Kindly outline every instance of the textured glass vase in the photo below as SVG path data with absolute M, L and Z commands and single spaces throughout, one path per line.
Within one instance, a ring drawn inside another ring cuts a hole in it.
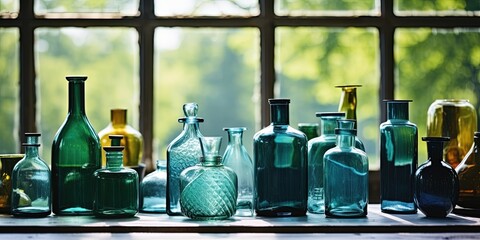
M 329 217 L 363 217 L 367 215 L 368 195 L 368 158 L 365 152 L 355 147 L 355 140 L 356 130 L 352 129 L 338 128 L 334 130 L 337 137 L 337 146 L 327 151 L 324 156 L 325 172 L 324 185 L 325 191 L 325 214 Z
M 428 159 L 429 160 L 417 168 L 415 180 L 415 192 L 414 199 L 418 209 L 428 217 L 446 217 L 454 208 L 458 199 L 459 187 L 458 175 L 450 165 L 443 161 L 443 143 L 451 140 L 447 137 L 423 137 L 422 140 L 427 142 Z
M 336 137 L 334 130 L 337 125 L 337 120 L 345 117 L 345 113 L 337 112 L 322 112 L 320 113 L 316 113 L 316 116 L 321 118 L 321 133 L 320 137 L 311 139 L 308 143 L 308 211 L 311 213 L 324 213 L 324 164 L 323 159 L 326 151 L 336 146 Z
M 186 169 L 181 173 L 180 180 L 181 193 L 180 202 L 182 213 L 189 218 L 201 220 L 213 220 L 226 219 L 232 216 L 236 213 L 237 196 L 237 177 L 234 171 L 229 168 L 222 165 L 222 158 L 219 154 L 221 141 L 221 137 L 202 137 L 201 140 L 203 155 L 200 159 L 200 164 Z
M 418 130 L 415 124 L 409 122 L 409 111 L 408 104 L 412 101 L 406 100 L 387 100 L 387 121 L 380 125 L 380 151 L 381 195 L 381 209 L 383 212 L 396 213 L 416 213 L 417 211 L 414 201 L 414 182 L 418 161 Z
M 346 116 L 344 117 L 347 119 L 357 120 L 357 115 L 356 111 L 357 107 L 357 93 L 356 95 L 357 88 L 362 87 L 362 85 L 339 85 L 334 87 L 339 88 L 343 91 L 342 92 L 338 108 L 338 112 L 345 112 Z M 355 128 L 356 130 L 356 126 L 355 124 Z
M 465 155 L 470 149 L 473 143 L 473 135 L 474 131 L 477 131 L 477 114 L 475 109 L 472 104 L 470 104 L 468 100 L 448 99 L 443 99 L 441 100 L 437 100 L 431 104 L 428 110 L 427 123 L 427 136 L 432 137 L 450 137 L 450 141 L 444 144 L 444 160 L 454 168 L 462 161 Z
M 12 182 L 12 172 L 14 167 L 20 160 L 24 158 L 24 154 L 0 154 L 0 214 L 11 214 L 11 204 Z
M 238 186 L 237 209 L 236 216 L 253 216 L 253 176 L 253 163 L 243 144 L 242 136 L 246 128 L 242 127 L 237 127 L 235 128 L 223 128 L 228 134 L 228 143 L 223 158 L 223 164 L 231 169 L 236 173 L 238 180 Z
M 47 164 L 40 158 L 38 149 L 40 145 L 38 140 L 41 135 L 38 133 L 25 133 L 26 142 L 22 144 L 25 148 L 25 157 L 19 162 L 15 166 L 12 173 L 12 204 L 11 202 L 12 211 L 11 212 L 13 216 L 22 217 L 45 217 L 51 214 L 51 173 Z
M 307 174 L 308 166 L 307 160 L 308 156 L 308 151 L 307 140 L 305 134 L 289 126 L 289 99 L 269 99 L 271 115 L 271 124 L 254 135 L 254 180 L 255 190 L 254 203 L 256 214 L 260 216 L 276 217 L 299 216 L 305 215 L 307 210 L 307 195 L 308 187 L 307 183 L 308 173 Z
M 86 116 L 85 111 L 85 86 L 86 76 L 67 76 L 69 93 L 69 105 L 67 118 L 55 135 L 52 146 L 52 205 L 53 213 L 60 215 L 89 215 L 93 214 L 93 187 L 94 183 L 93 172 L 101 167 L 101 147 L 99 138 Z
M 94 173 L 94 182 L 95 186 L 94 197 L 94 213 L 95 217 L 104 218 L 119 218 L 132 217 L 137 213 L 139 208 L 138 173 L 134 170 L 123 167 L 123 154 L 124 146 L 120 146 L 120 142 L 123 137 L 122 135 L 110 135 L 111 142 L 112 146 L 102 148 L 106 151 L 106 168 L 97 170 Z
M 179 119 L 179 122 L 184 124 L 183 130 L 169 145 L 167 149 L 167 189 L 166 196 L 167 200 L 166 205 L 166 211 L 169 216 L 182 215 L 179 203 L 180 197 L 180 173 L 185 169 L 198 163 L 198 159 L 202 156 L 202 152 L 199 138 L 202 137 L 199 128 L 199 123 L 204 121 L 202 118 L 197 117 L 198 109 L 198 105 L 195 103 L 188 103 L 183 105 L 183 110 L 185 117 Z
M 140 188 L 140 211 L 150 213 L 166 213 L 166 188 L 167 182 L 166 165 L 165 161 L 157 160 L 156 165 L 156 171 L 149 174 L 145 177 L 141 183 Z
M 466 155 L 460 164 L 455 169 L 458 175 L 459 181 L 459 197 L 457 205 L 466 208 L 476 209 L 480 209 L 480 132 L 474 132 L 474 142 L 470 150 Z
M 304 133 L 307 137 L 307 140 L 310 140 L 319 136 L 318 134 L 318 130 L 319 126 L 317 123 L 299 123 L 298 126 L 298 130 L 299 130 Z

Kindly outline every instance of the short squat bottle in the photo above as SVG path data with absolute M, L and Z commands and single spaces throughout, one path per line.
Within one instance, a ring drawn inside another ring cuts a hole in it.
M 355 140 L 356 130 L 352 129 L 336 128 L 335 133 L 337 136 L 337 146 L 327 151 L 324 156 L 325 172 L 325 214 L 329 217 L 363 217 L 367 215 L 368 195 L 368 158 L 365 152 L 355 147 Z M 355 121 L 353 120 L 342 120 L 345 121 Z
M 189 218 L 201 220 L 213 220 L 226 219 L 232 216 L 236 213 L 237 196 L 237 177 L 234 171 L 227 167 L 223 166 L 222 162 L 222 158 L 219 154 L 221 141 L 221 137 L 201 137 L 201 143 L 204 155 L 200 159 L 200 164 L 186 169 L 180 174 L 180 184 L 181 190 L 180 203 L 182 213 Z
M 457 205 L 465 208 L 476 209 L 480 209 L 480 132 L 474 132 L 474 142 L 470 150 L 466 155 L 460 164 L 455 169 L 458 175 L 459 179 L 459 184 L 460 188 L 459 193 L 459 197 Z
M 414 184 L 415 172 L 417 168 L 418 157 L 417 153 L 418 143 L 418 131 L 416 125 L 412 123 L 408 120 L 408 104 L 411 100 L 387 100 L 387 121 L 380 125 L 380 138 L 381 142 L 380 149 L 381 196 L 381 211 L 391 213 L 416 213 L 417 211 L 414 201 Z
M 124 137 L 120 135 L 110 135 L 112 146 L 103 148 L 106 152 L 106 168 L 95 171 L 94 176 L 95 191 L 94 198 L 94 216 L 101 218 L 116 218 L 133 217 L 138 211 L 139 207 L 138 175 L 136 171 L 128 168 L 123 168 L 123 154 L 124 146 L 120 146 L 120 140 Z
M 167 180 L 166 171 L 166 166 L 165 161 L 157 160 L 156 165 L 156 171 L 149 174 L 142 180 L 140 187 L 140 211 L 150 213 L 166 213 L 166 178 Z
M 38 133 L 25 133 L 26 141 L 23 145 L 25 148 L 25 157 L 19 162 L 15 166 L 12 173 L 12 215 L 20 217 L 45 217 L 51 214 L 51 193 L 50 189 L 51 181 L 51 174 L 48 165 L 40 158 L 38 149 L 40 145 L 38 141 L 40 134 Z
M 324 213 L 324 166 L 323 159 L 326 151 L 336 146 L 336 137 L 334 130 L 337 125 L 337 120 L 341 119 L 345 117 L 345 113 L 337 112 L 319 112 L 315 115 L 321 118 L 321 135 L 308 141 L 308 211 L 311 213 Z
M 257 215 L 262 216 L 275 217 L 302 216 L 306 214 L 307 208 L 307 193 L 308 189 L 307 182 L 308 175 L 307 171 L 308 167 L 307 162 L 308 152 L 307 139 L 305 134 L 289 126 L 289 99 L 270 99 L 271 124 L 254 135 L 254 157 L 255 211 Z
M 198 105 L 195 103 L 187 103 L 183 105 L 183 110 L 185 117 L 179 119 L 179 122 L 184 124 L 183 130 L 169 145 L 167 149 L 167 191 L 166 196 L 167 200 L 166 205 L 166 211 L 169 216 L 182 215 L 179 203 L 180 197 L 180 173 L 185 169 L 198 163 L 198 160 L 202 155 L 201 147 L 199 138 L 203 136 L 199 129 L 199 123 L 204 121 L 202 118 L 197 117 L 198 109 Z

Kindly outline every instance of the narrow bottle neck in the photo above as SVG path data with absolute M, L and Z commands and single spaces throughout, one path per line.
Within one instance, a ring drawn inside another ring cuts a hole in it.
M 112 110 L 111 111 L 111 121 L 112 125 L 117 126 L 123 126 L 127 124 L 127 111 L 123 109 L 114 109 Z
M 25 146 L 25 157 L 28 158 L 34 158 L 39 156 L 38 146 L 27 146 L 29 145 Z
M 431 142 L 427 142 L 427 153 L 429 157 L 429 160 L 433 163 L 440 163 L 443 159 L 443 142 L 439 141 L 429 141 Z
M 271 111 L 270 115 L 272 124 L 275 125 L 289 125 L 289 105 L 287 104 L 272 104 L 270 109 Z
M 186 135 L 193 136 L 199 136 L 199 123 L 196 121 L 188 121 L 184 123 L 184 131 Z
M 344 134 L 339 134 L 341 135 L 337 135 L 337 141 L 336 145 L 341 148 L 352 148 L 355 144 L 355 137 L 354 135 Z
M 337 125 L 337 118 L 322 118 L 321 124 L 322 128 L 321 133 L 323 135 L 334 135 L 335 133 L 335 129 Z
M 85 114 L 85 85 L 83 81 L 69 81 L 69 113 L 72 114 Z
M 209 156 L 207 157 L 202 157 L 201 156 L 200 161 L 202 165 L 202 166 L 211 167 L 218 166 L 222 165 L 222 157 L 220 156 Z
M 387 116 L 388 120 L 408 120 L 409 118 L 409 111 L 408 104 L 407 102 L 403 103 L 387 103 Z
M 339 107 L 339 111 L 347 113 L 346 114 L 345 119 L 356 119 L 356 109 L 357 103 L 356 88 L 344 88 L 342 92 L 340 103 L 341 101 L 341 103 Z
M 119 169 L 123 168 L 123 152 L 121 151 L 113 151 L 111 152 L 107 152 L 106 155 L 106 168 L 109 169 Z
M 243 144 L 242 140 L 243 132 L 230 132 L 229 130 L 228 135 L 228 145 L 241 145 Z

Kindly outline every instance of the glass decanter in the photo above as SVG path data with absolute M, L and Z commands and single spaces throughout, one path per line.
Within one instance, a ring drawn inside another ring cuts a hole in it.
M 183 171 L 180 176 L 181 197 L 180 198 L 181 211 L 186 216 L 193 219 L 204 220 L 209 220 L 226 219 L 234 215 L 236 211 L 237 195 L 237 176 L 233 170 L 223 165 L 222 164 L 222 158 L 219 154 L 221 142 L 221 137 L 202 137 L 201 140 L 203 155 L 200 159 L 200 164 L 188 168 Z
M 474 142 L 470 150 L 460 164 L 455 169 L 458 175 L 459 181 L 459 196 L 457 205 L 466 208 L 476 209 L 480 209 L 480 143 L 480 132 L 474 132 Z
M 25 157 L 19 162 L 15 166 L 12 173 L 12 204 L 11 202 L 12 211 L 11 212 L 13 216 L 22 217 L 45 217 L 51 214 L 51 173 L 47 164 L 40 158 L 38 149 L 40 145 L 38 140 L 41 134 L 37 133 L 25 133 L 26 143 L 21 144 L 25 147 Z
M 306 214 L 307 208 L 307 192 L 308 190 L 307 179 L 308 162 L 307 164 L 308 152 L 307 139 L 305 134 L 289 126 L 289 99 L 269 99 L 271 113 L 271 124 L 254 135 L 254 180 L 255 188 L 254 203 L 256 214 L 260 216 L 280 217 L 295 216 L 302 216 Z
M 336 146 L 336 137 L 334 130 L 337 125 L 337 120 L 341 119 L 345 117 L 345 113 L 341 112 L 320 112 L 315 115 L 321 118 L 321 133 L 320 137 L 313 138 L 308 143 L 308 211 L 311 213 L 324 213 L 324 155 L 326 151 Z
M 319 136 L 318 133 L 318 129 L 319 125 L 316 123 L 298 123 L 298 130 L 299 130 L 304 133 L 307 137 L 307 140 L 310 140 Z
M 187 103 L 183 105 L 183 110 L 185 117 L 179 119 L 179 122 L 184 124 L 183 130 L 169 145 L 167 149 L 167 189 L 166 196 L 167 200 L 166 205 L 166 211 L 169 216 L 181 215 L 181 211 L 179 203 L 180 195 L 180 173 L 185 169 L 198 163 L 198 159 L 202 156 L 202 152 L 199 138 L 202 137 L 199 128 L 199 123 L 204 121 L 202 118 L 197 117 L 198 109 L 198 104 L 194 103 Z
M 380 198 L 382 211 L 392 213 L 416 213 L 417 211 L 413 198 L 414 192 L 414 180 L 418 162 L 418 130 L 416 126 L 408 120 L 409 116 L 409 112 L 408 105 L 411 100 L 387 100 L 387 121 L 380 125 L 380 169 L 381 193 Z
M 65 78 L 69 81 L 69 106 L 67 118 L 56 134 L 53 141 L 52 148 L 52 205 L 53 213 L 60 215 L 89 215 L 93 214 L 93 189 L 92 187 L 94 183 L 93 172 L 101 167 L 101 147 L 99 138 L 86 116 L 85 111 L 85 86 L 86 76 L 69 76 Z
M 325 203 L 325 214 L 329 217 L 363 217 L 367 215 L 368 195 L 368 158 L 365 152 L 355 147 L 355 140 L 356 130 L 352 129 L 338 128 L 334 130 L 337 137 L 337 146 L 327 151 L 324 156 L 325 178 L 324 177 Z
M 244 146 L 242 140 L 243 132 L 247 129 L 243 127 L 237 127 L 233 128 L 223 128 L 228 134 L 228 143 L 223 158 L 223 164 L 233 170 L 237 174 L 238 182 L 237 212 L 236 213 L 237 216 L 253 216 L 253 167 L 253 163 Z
M 165 161 L 157 160 L 156 165 L 156 171 L 149 174 L 142 180 L 140 187 L 140 211 L 150 213 L 166 213 L 166 190 L 167 180 L 166 165 Z
M 135 170 L 123 167 L 123 154 L 124 146 L 120 146 L 120 142 L 123 137 L 122 135 L 110 135 L 111 142 L 112 146 L 103 148 L 106 152 L 106 156 L 107 160 L 106 164 L 106 168 L 97 170 L 93 173 L 95 186 L 94 197 L 94 213 L 95 217 L 104 218 L 116 218 L 133 217 L 138 211 L 139 202 L 138 179 L 138 174 Z

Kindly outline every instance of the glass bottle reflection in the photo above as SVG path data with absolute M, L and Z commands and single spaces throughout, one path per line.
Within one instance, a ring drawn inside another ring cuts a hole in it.
M 166 170 L 166 165 L 165 161 L 157 160 L 156 165 L 156 171 L 153 172 L 147 175 L 143 180 L 140 187 L 140 208 L 142 212 L 153 213 L 166 213 L 166 183 L 167 179 Z

